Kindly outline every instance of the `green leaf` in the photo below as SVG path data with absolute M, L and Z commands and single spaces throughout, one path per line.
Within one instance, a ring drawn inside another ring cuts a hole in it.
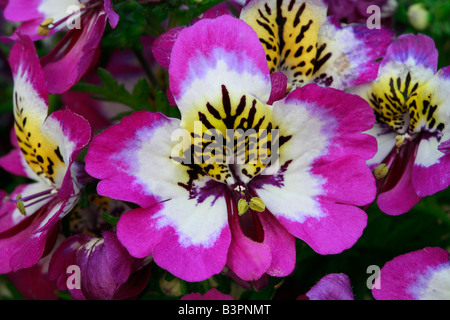
M 149 85 L 146 79 L 145 78 L 141 78 L 134 87 L 132 95 L 133 95 L 133 99 L 135 100 L 136 110 L 149 110 L 153 109 L 153 107 L 150 103 L 149 99 L 152 94 L 152 90 Z
M 106 212 L 102 212 L 102 218 L 108 223 L 113 226 L 116 226 L 119 220 L 119 217 L 117 217 L 113 216 Z
M 92 98 L 100 100 L 120 103 L 128 106 L 135 110 L 153 110 L 154 108 L 150 103 L 150 97 L 152 97 L 152 90 L 145 78 L 141 78 L 134 87 L 132 93 L 128 92 L 124 84 L 119 84 L 115 78 L 105 69 L 99 67 L 98 74 L 102 84 L 102 86 L 81 82 L 72 87 L 71 91 L 85 92 L 93 94 Z

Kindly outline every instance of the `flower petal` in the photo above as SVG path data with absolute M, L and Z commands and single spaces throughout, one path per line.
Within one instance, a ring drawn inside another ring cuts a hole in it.
M 290 234 L 279 222 L 272 214 L 264 213 L 258 214 L 261 225 L 264 231 L 264 242 L 270 247 L 271 253 L 271 264 L 265 273 L 274 277 L 284 277 L 289 275 L 294 269 L 296 261 L 295 237 Z
M 326 19 L 327 5 L 322 1 L 300 1 L 296 0 L 290 1 L 281 1 L 253 0 L 247 2 L 241 11 L 240 18 L 250 25 L 256 32 L 260 40 L 264 47 L 270 72 L 281 71 L 287 76 L 288 82 L 294 85 L 301 85 L 308 82 L 313 73 L 318 49 L 316 45 L 318 40 L 319 28 Z
M 0 273 L 7 273 L 30 267 L 36 264 L 42 256 L 46 247 L 48 241 L 57 229 L 55 229 L 55 225 L 49 226 L 46 230 L 38 231 L 39 227 L 48 216 L 42 214 L 37 216 L 32 222 L 6 231 L 0 234 Z M 53 205 L 50 209 L 50 215 L 60 210 L 63 203 L 60 202 Z
M 71 29 L 59 43 L 46 55 L 41 58 L 41 63 L 47 80 L 49 93 L 60 94 L 66 92 L 76 83 L 77 83 L 95 61 L 98 52 L 99 44 L 105 28 L 107 18 L 104 9 L 96 11 L 92 17 L 86 21 L 83 18 L 82 23 L 86 23 L 79 29 Z
M 285 100 L 274 103 L 274 121 L 280 129 L 280 135 L 290 137 L 280 148 L 279 169 L 272 175 L 263 175 L 269 173 L 263 171 L 262 175 L 255 178 L 251 183 L 269 211 L 275 215 L 289 232 L 312 245 L 319 252 L 339 252 L 353 245 L 360 236 L 365 226 L 367 218 L 363 211 L 350 206 L 368 204 L 375 199 L 375 180 L 365 161 L 375 154 L 375 138 L 361 132 L 372 127 L 374 119 L 372 110 L 362 99 L 331 88 L 323 88 L 316 85 L 308 85 L 291 92 Z M 319 226 L 327 231 L 317 232 Z
M 124 284 L 129 278 L 132 272 L 132 265 L 135 259 L 131 257 L 126 249 L 121 245 L 116 236 L 114 232 L 108 231 L 104 231 L 102 235 L 104 239 L 105 249 L 105 253 L 107 261 L 111 274 L 111 275 L 117 284 Z
M 375 156 L 367 161 L 368 166 L 373 170 L 376 166 L 383 162 L 389 154 L 395 147 L 397 133 L 393 132 L 387 125 L 377 122 L 372 129 L 365 132 L 375 137 L 377 141 L 377 152 Z
M 185 27 L 183 26 L 177 26 L 169 29 L 158 37 L 154 42 L 152 46 L 152 52 L 156 61 L 163 67 L 166 69 L 169 69 L 171 53 L 175 42 L 179 34 Z
M 404 160 L 407 161 L 403 173 L 398 172 L 401 176 L 397 183 L 393 187 L 388 190 L 383 190 L 383 192 L 378 195 L 377 202 L 380 210 L 390 215 L 399 215 L 408 211 L 420 201 L 421 197 L 418 196 L 413 187 L 412 178 L 411 179 L 414 160 L 414 156 Z M 392 166 L 390 170 L 396 170 Z
M 450 282 L 450 273 L 449 254 L 446 250 L 435 247 L 426 247 L 426 248 L 400 255 L 385 264 L 380 271 L 379 276 L 379 287 L 372 288 L 372 293 L 375 299 L 380 300 L 448 300 L 450 297 L 450 292 L 449 288 Z
M 417 67 L 421 67 L 432 72 L 431 74 L 435 73 L 437 69 L 438 57 L 438 53 L 433 39 L 425 35 L 421 34 L 413 35 L 415 34 L 405 34 L 396 38 L 396 40 L 390 45 L 382 62 L 380 68 L 387 68 L 393 64 L 397 66 L 402 65 L 404 69 L 413 69 Z
M 393 36 L 393 31 L 386 29 L 369 29 L 364 25 L 351 25 L 343 27 L 337 26 L 331 22 L 329 17 L 327 21 L 322 25 L 319 31 L 317 47 L 320 53 L 318 56 L 311 81 L 324 86 L 330 86 L 334 88 L 343 89 L 348 87 L 375 80 L 377 76 L 381 58 L 385 55 L 388 46 L 392 40 Z
M 123 118 L 119 124 L 112 126 L 95 136 L 89 147 L 87 155 L 85 159 L 87 172 L 92 176 L 101 180 L 97 188 L 99 194 L 115 199 L 133 202 L 143 207 L 149 207 L 158 201 L 168 199 L 171 194 L 164 194 L 161 184 L 156 183 L 156 177 L 161 176 L 159 183 L 163 180 L 170 184 L 169 188 L 176 185 L 181 179 L 174 170 L 174 163 L 170 159 L 172 147 L 170 137 L 179 124 L 179 120 L 170 120 L 161 114 L 142 111 Z M 146 170 L 150 170 L 143 176 L 139 175 Z M 150 161 L 150 157 L 155 159 Z
M 422 111 L 423 117 L 420 118 L 421 122 L 421 130 L 430 133 L 420 141 L 415 160 L 412 176 L 414 188 L 419 196 L 425 196 L 433 194 L 446 188 L 450 185 L 450 172 L 448 169 L 450 165 L 450 148 L 448 147 L 450 143 L 450 124 L 448 120 L 450 116 L 450 104 L 446 93 L 450 90 L 450 66 L 440 70 L 431 80 L 427 82 L 423 92 L 423 102 L 424 108 Z M 427 102 L 429 107 L 425 108 Z
M 147 209 L 136 209 L 123 214 L 117 226 L 117 235 L 119 240 L 127 249 L 131 255 L 139 258 L 152 255 L 156 264 L 178 277 L 187 281 L 202 281 L 222 271 L 225 265 L 230 239 L 230 232 L 226 224 L 219 229 L 211 230 L 210 222 L 216 218 L 223 219 L 219 215 L 226 215 L 226 208 L 221 209 L 215 207 L 211 211 L 209 206 L 198 207 L 195 212 L 184 204 L 190 201 L 169 200 Z M 163 215 L 167 212 L 177 213 L 180 219 L 185 219 L 184 223 L 169 220 L 170 215 Z
M 120 17 L 119 16 L 113 9 L 111 4 L 111 0 L 104 0 L 104 8 L 110 25 L 113 29 L 117 26 Z
M 341 273 L 335 273 L 333 274 L 329 274 L 323 277 L 315 286 L 310 289 L 306 295 L 310 300 L 354 300 L 354 296 L 352 290 L 349 277 L 345 274 Z
M 226 86 L 233 95 L 239 97 L 246 94 L 252 95 L 264 103 L 268 101 L 270 93 L 270 79 L 264 51 L 255 33 L 245 22 L 227 15 L 223 15 L 215 19 L 202 19 L 191 27 L 183 29 L 179 34 L 172 51 L 169 72 L 169 78 L 170 88 L 182 115 L 198 106 L 204 106 L 209 102 L 213 103 L 217 98 L 217 93 L 221 91 L 221 86 Z
M 108 300 L 112 299 L 117 283 L 115 282 L 110 270 L 105 251 L 104 239 L 97 238 L 93 237 L 89 242 L 80 247 L 77 251 L 76 258 L 77 264 L 80 268 L 81 272 L 80 277 L 82 294 L 87 300 L 100 299 Z

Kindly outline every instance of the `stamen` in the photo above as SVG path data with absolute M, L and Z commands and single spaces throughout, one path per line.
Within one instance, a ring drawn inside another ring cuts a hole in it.
M 13 199 L 9 199 L 8 197 L 8 200 L 12 202 L 16 202 L 16 203 L 20 201 L 23 202 L 27 202 L 27 201 L 35 199 L 42 196 L 50 194 L 54 194 L 58 192 L 59 191 L 53 188 L 50 188 L 50 189 L 22 198 L 22 195 L 20 194 L 17 195 L 15 200 Z
M 396 139 L 396 143 L 395 144 L 397 148 L 400 148 L 402 145 L 405 139 L 406 138 L 402 135 L 398 135 L 394 138 Z
M 245 213 L 246 213 L 249 208 L 249 204 L 245 199 L 241 198 L 238 202 L 238 212 L 239 216 L 241 216 Z
M 37 33 L 42 36 L 44 36 L 48 35 L 51 29 L 53 29 L 61 24 L 74 15 L 80 13 L 80 18 L 86 12 L 90 10 L 103 4 L 102 0 L 101 2 L 96 2 L 88 6 L 84 4 L 80 4 L 79 7 L 80 11 L 75 11 L 59 20 L 55 22 L 53 18 L 47 18 L 42 22 L 38 28 Z
M 265 210 L 265 205 L 264 203 L 261 199 L 257 197 L 252 197 L 249 203 L 249 205 L 250 209 L 259 212 L 264 212 Z
M 375 178 L 377 179 L 381 179 L 387 176 L 388 172 L 389 172 L 389 168 L 385 163 L 381 163 L 374 169 L 373 173 Z
M 24 203 L 22 201 L 18 201 L 16 204 L 17 208 L 22 215 L 26 216 L 26 212 Z
M 55 196 L 58 191 L 58 190 L 57 190 L 53 188 L 46 190 L 26 197 L 22 197 L 22 195 L 18 194 L 15 199 L 10 199 L 9 197 L 5 197 L 8 201 L 16 203 L 16 206 L 20 213 L 25 216 L 26 214 L 26 208 Z M 31 203 L 24 204 L 27 202 L 34 199 L 38 199 L 37 200 Z
M 46 36 L 48 35 L 50 30 L 49 25 L 55 20 L 52 18 L 47 18 L 42 22 L 38 28 L 37 33 L 42 36 Z

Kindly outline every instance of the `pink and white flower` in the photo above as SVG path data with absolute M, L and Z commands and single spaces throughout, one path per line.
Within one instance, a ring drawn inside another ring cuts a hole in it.
M 142 207 L 127 212 L 121 217 L 117 226 L 118 239 L 134 257 L 153 256 L 155 263 L 180 278 L 189 281 L 201 281 L 221 272 L 226 265 L 239 277 L 246 281 L 257 280 L 265 274 L 282 277 L 291 273 L 295 265 L 295 237 L 300 238 L 320 254 L 336 254 L 353 246 L 366 226 L 367 215 L 358 207 L 370 203 L 375 198 L 375 180 L 365 161 L 376 153 L 376 140 L 363 132 L 371 128 L 375 120 L 372 110 L 362 98 L 338 90 L 311 85 L 293 91 L 283 100 L 267 104 L 271 91 L 270 74 L 263 49 L 254 30 L 241 20 L 226 15 L 213 19 L 204 19 L 180 32 L 172 50 L 169 71 L 170 88 L 181 113 L 181 120 L 168 118 L 161 114 L 144 111 L 134 113 L 94 137 L 85 160 L 87 173 L 100 180 L 96 189 L 100 195 L 135 203 Z M 253 164 L 247 154 L 243 163 L 230 162 L 228 151 L 216 148 L 214 153 L 206 153 L 215 141 L 207 134 L 212 130 L 224 139 L 225 131 L 252 130 L 257 132 L 261 150 Z M 270 165 L 266 162 L 268 154 L 279 155 L 277 165 Z M 196 163 L 200 152 L 205 161 Z
M 252 27 L 257 34 L 266 54 L 266 58 L 270 73 L 274 75 L 273 81 L 279 82 L 282 96 L 293 88 L 313 83 L 326 87 L 341 89 L 367 82 L 375 79 L 381 61 L 393 37 L 393 31 L 385 28 L 379 29 L 370 29 L 364 24 L 357 24 L 342 26 L 334 16 L 327 16 L 328 4 L 322 0 L 279 0 L 275 1 L 259 0 L 246 1 L 246 3 L 240 12 L 240 18 Z M 153 50 L 156 59 L 164 68 L 169 69 L 172 48 L 178 35 L 186 26 L 178 26 L 168 30 L 156 39 Z M 211 10 L 206 12 L 202 18 L 212 18 L 219 15 L 230 14 L 225 11 L 217 11 Z M 171 104 L 175 105 L 169 88 L 168 95 Z
M 31 179 L 33 183 L 20 185 L 8 196 L 2 199 L 0 211 L 0 273 L 6 273 L 29 267 L 37 263 L 46 251 L 47 244 L 50 248 L 56 234 L 57 222 L 72 209 L 78 200 L 83 183 L 82 178 L 86 176 L 82 166 L 76 160 L 77 155 L 90 142 L 91 134 L 89 124 L 82 118 L 66 109 L 54 112 L 48 116 L 48 93 L 44 76 L 33 43 L 28 36 L 20 36 L 10 52 L 9 60 L 14 79 L 13 110 L 15 123 L 11 138 L 14 149 L 8 154 L 0 159 L 0 166 L 11 173 Z
M 377 138 L 378 144 L 378 151 L 375 157 L 368 161 L 372 169 L 378 168 L 378 206 L 384 212 L 391 215 L 398 215 L 407 212 L 423 197 L 431 195 L 450 186 L 450 126 L 449 122 L 450 106 L 447 93 L 450 89 L 450 66 L 437 71 L 438 52 L 432 39 L 424 35 L 405 34 L 399 37 L 390 45 L 384 58 L 375 81 L 348 89 L 350 93 L 358 94 L 369 102 L 377 117 L 377 123 L 368 133 Z
M 375 299 L 380 300 L 450 300 L 450 255 L 448 251 L 437 247 L 426 247 L 426 248 L 400 255 L 389 261 L 381 268 L 379 275 L 379 287 L 373 288 L 372 293 Z

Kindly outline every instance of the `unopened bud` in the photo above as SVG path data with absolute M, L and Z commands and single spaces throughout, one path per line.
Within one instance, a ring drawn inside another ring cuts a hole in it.
M 430 20 L 429 13 L 426 9 L 422 3 L 418 3 L 411 5 L 408 9 L 407 14 L 409 22 L 415 29 L 421 31 L 421 30 L 425 30 L 429 25 Z
M 171 280 L 166 280 L 165 276 L 160 279 L 159 284 L 162 291 L 165 294 L 172 297 L 180 297 L 183 293 L 183 283 L 181 279 L 177 278 L 176 277 Z

